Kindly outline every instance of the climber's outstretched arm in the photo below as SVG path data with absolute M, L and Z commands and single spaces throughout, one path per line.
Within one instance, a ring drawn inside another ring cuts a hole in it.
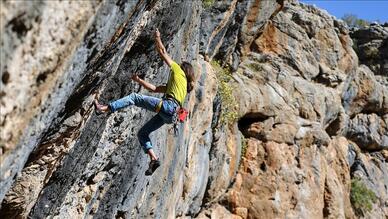
M 158 52 L 164 61 L 170 66 L 173 61 L 169 55 L 168 54 L 162 42 L 160 37 L 160 33 L 158 29 L 156 29 L 155 34 L 156 48 Z
M 166 90 L 166 86 L 156 86 L 150 83 L 143 80 L 144 79 L 139 78 L 137 74 L 134 74 L 132 77 L 132 79 L 140 84 L 145 88 L 150 91 L 156 93 L 165 93 Z

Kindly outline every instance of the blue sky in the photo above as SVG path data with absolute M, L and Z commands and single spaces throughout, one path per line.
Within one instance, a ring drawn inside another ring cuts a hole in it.
M 388 22 L 388 0 L 300 0 L 300 2 L 311 4 L 315 4 L 317 7 L 322 8 L 329 12 L 331 14 L 338 18 L 340 18 L 345 14 L 349 13 L 357 15 L 358 18 L 364 19 L 370 21 L 374 21 L 379 20 L 381 23 Z

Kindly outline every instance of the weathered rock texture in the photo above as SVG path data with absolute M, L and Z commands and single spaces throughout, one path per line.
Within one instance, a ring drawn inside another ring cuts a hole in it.
M 360 48 L 370 44 L 362 32 L 351 34 L 358 39 L 353 51 L 353 42 L 345 25 L 320 9 L 293 1 L 268 1 L 246 0 L 217 1 L 205 8 L 201 1 L 128 1 L 113 1 L 61 1 L 1 2 L 1 140 L 1 180 L 0 184 L 1 218 L 145 218 L 357 218 L 386 218 L 388 214 L 388 97 L 387 76 L 382 63 L 386 63 L 386 30 L 381 26 L 362 31 L 378 32 L 378 45 L 372 40 L 379 52 L 378 60 L 360 52 Z M 190 110 L 188 120 L 179 126 L 179 134 L 175 138 L 171 127 L 166 125 L 151 135 L 163 165 L 150 177 L 143 176 L 148 162 L 137 140 L 137 131 L 154 114 L 133 106 L 110 115 L 97 115 L 92 106 L 93 99 L 97 97 L 104 102 L 122 97 L 132 92 L 148 93 L 130 80 L 132 73 L 137 72 L 154 84 L 165 83 L 170 72 L 155 50 L 152 33 L 158 27 L 169 53 L 176 61 L 187 60 L 194 64 L 197 75 L 195 90 L 188 96 L 185 106 Z M 351 179 L 358 178 L 378 196 L 370 211 L 355 211 L 350 200 Z M 224 68 L 232 71 L 232 79 L 227 85 L 233 92 L 234 108 L 226 110 L 237 113 L 237 119 L 223 123 L 225 98 L 220 90 L 219 69 L 214 67 L 212 60 L 218 60 Z
M 353 38 L 355 51 L 357 52 L 360 62 L 361 63 L 367 65 L 375 74 L 380 81 L 388 87 L 387 74 L 388 76 L 388 23 L 386 23 L 382 26 L 378 24 L 372 24 L 370 27 L 358 29 L 352 29 L 349 35 Z

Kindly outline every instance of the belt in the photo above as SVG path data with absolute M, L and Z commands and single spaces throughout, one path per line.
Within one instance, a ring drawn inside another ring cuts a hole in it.
M 175 98 L 170 95 L 166 95 L 166 99 L 168 100 L 172 100 L 177 106 L 180 106 L 180 104 Z

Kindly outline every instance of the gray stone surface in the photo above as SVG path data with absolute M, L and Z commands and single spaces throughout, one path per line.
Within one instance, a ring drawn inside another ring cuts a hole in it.
M 350 123 L 348 133 L 347 131 L 348 138 L 352 140 L 358 144 L 362 149 L 371 150 L 379 150 L 388 149 L 388 114 L 381 117 L 375 114 L 359 114 L 353 118 Z
M 387 131 L 388 89 L 384 83 L 385 75 L 376 73 L 373 68 L 358 64 L 358 57 L 352 47 L 353 43 L 344 24 L 318 8 L 293 1 L 216 1 L 204 9 L 202 1 L 72 1 L 32 2 L 21 6 L 16 2 L 2 2 L 1 18 L 7 21 L 1 28 L 5 34 L 2 43 L 8 42 L 1 57 L 2 67 L 1 107 L 7 102 L 14 101 L 1 112 L 1 149 L 0 218 L 7 218 L 243 218 L 357 218 L 349 198 L 351 178 L 358 177 L 379 196 L 371 212 L 365 214 L 365 218 L 383 218 L 388 215 L 387 198 Z M 136 136 L 139 128 L 155 114 L 135 107 L 131 107 L 106 115 L 97 115 L 92 105 L 93 99 L 97 97 L 105 103 L 133 92 L 152 95 L 129 79 L 135 71 L 154 84 L 166 83 L 170 71 L 156 52 L 152 36 L 156 28 L 160 28 L 162 39 L 170 55 L 178 62 L 186 60 L 194 64 L 197 79 L 194 90 L 187 98 L 185 106 L 190 112 L 187 121 L 179 126 L 179 133 L 176 138 L 167 124 L 150 136 L 163 165 L 150 178 L 143 175 L 149 161 L 139 144 Z M 220 82 L 220 68 L 214 66 L 214 60 L 220 61 L 224 74 L 231 71 L 230 82 Z M 221 123 L 224 110 L 235 112 L 238 118 L 227 124 Z M 32 79 L 19 87 L 15 71 L 21 73 L 20 80 L 27 78 Z M 222 86 L 231 90 L 231 96 L 220 91 Z M 225 99 L 235 101 L 225 110 Z M 373 33 L 368 39 L 381 36 Z M 46 69 L 55 72 L 46 75 Z

